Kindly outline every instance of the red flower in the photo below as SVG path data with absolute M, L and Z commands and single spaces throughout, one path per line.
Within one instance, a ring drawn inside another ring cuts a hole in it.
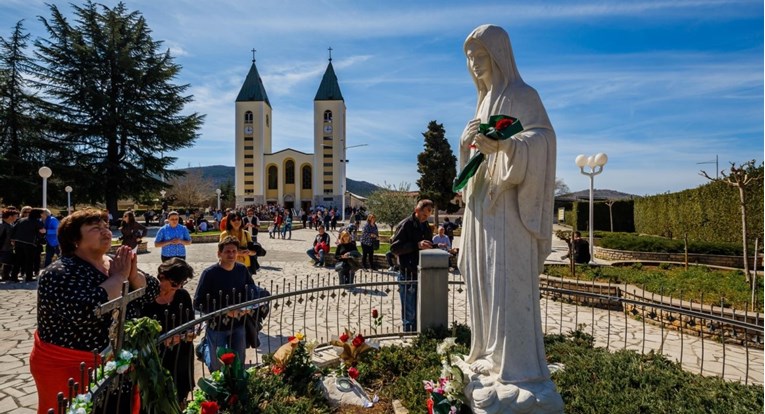
M 202 402 L 200 414 L 216 414 L 218 413 L 220 408 L 219 407 L 218 403 L 214 401 L 204 401 L 206 402 Z
M 510 126 L 514 121 L 514 119 L 510 118 L 504 118 L 500 120 L 495 124 L 495 128 L 498 132 L 499 131 L 503 130 Z
M 226 353 L 221 355 L 220 360 L 226 365 L 231 365 L 234 361 L 236 359 L 236 355 L 233 353 Z
M 288 342 L 292 342 L 295 338 L 294 336 L 289 336 L 288 338 Z
M 349 335 L 346 333 L 342 333 L 344 334 L 340 335 L 339 339 L 341 342 L 345 342 L 349 339 Z
M 360 334 L 353 339 L 352 344 L 354 347 L 358 347 L 362 345 L 363 344 L 365 340 L 363 336 Z
M 347 371 L 350 378 L 354 379 L 354 380 L 358 378 L 359 374 L 358 368 L 352 367 Z
M 279 375 L 283 373 L 284 369 L 285 368 L 279 365 L 273 365 L 271 368 L 272 373 L 275 375 Z
M 228 405 L 231 406 L 237 403 L 238 399 L 238 395 L 234 394 L 230 396 L 227 402 Z
M 372 317 L 376 319 L 377 317 L 378 319 L 379 314 L 377 309 L 372 309 Z

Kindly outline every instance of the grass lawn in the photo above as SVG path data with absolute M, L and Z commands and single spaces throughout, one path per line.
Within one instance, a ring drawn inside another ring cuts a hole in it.
M 658 295 L 672 296 L 678 298 L 682 295 L 683 299 L 701 303 L 703 297 L 703 303 L 713 305 L 720 305 L 722 301 L 726 305 L 739 309 L 745 309 L 751 294 L 743 272 L 739 270 L 722 270 L 714 269 L 704 266 L 691 266 L 687 271 L 681 266 L 664 265 L 656 266 L 647 266 L 636 264 L 630 267 L 620 267 L 577 265 L 577 276 L 581 280 L 620 284 L 628 283 L 641 287 Z M 569 266 L 561 265 L 545 265 L 545 274 L 550 276 L 570 278 Z M 755 296 L 762 299 L 763 293 L 763 284 L 762 279 L 758 277 Z M 762 311 L 762 302 L 757 307 L 757 311 Z

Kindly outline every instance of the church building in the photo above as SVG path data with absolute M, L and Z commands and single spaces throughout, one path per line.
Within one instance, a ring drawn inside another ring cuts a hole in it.
M 253 57 L 251 67 L 236 99 L 235 108 L 235 183 L 236 205 L 241 206 L 256 204 L 275 204 L 297 209 L 302 208 L 306 210 L 314 206 L 341 207 L 344 179 L 344 151 L 346 147 L 346 108 L 332 64 L 331 54 L 329 62 L 314 99 L 313 130 L 313 153 L 306 153 L 289 148 L 274 151 L 272 147 L 272 109 Z

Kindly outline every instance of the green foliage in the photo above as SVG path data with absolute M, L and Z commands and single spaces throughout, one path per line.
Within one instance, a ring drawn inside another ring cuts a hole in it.
M 738 189 L 721 182 L 712 182 L 697 188 L 670 194 L 663 194 L 642 198 L 635 201 L 635 230 L 640 233 L 659 235 L 681 239 L 686 231 L 690 240 L 710 240 L 742 244 L 740 201 Z M 763 180 L 762 175 L 763 165 L 754 169 L 755 174 L 760 173 L 760 178 L 746 187 L 747 226 L 749 234 L 763 234 Z
M 192 101 L 192 97 L 183 95 L 190 86 L 171 83 L 181 69 L 167 51 L 161 52 L 162 43 L 152 39 L 148 25 L 139 12 L 129 12 L 123 2 L 112 8 L 87 1 L 83 6 L 72 5 L 75 17 L 68 20 L 56 5 L 49 5 L 51 18 L 40 18 L 49 38 L 40 38 L 35 43 L 38 63 L 32 68 L 37 88 L 53 102 L 49 111 L 50 141 L 57 153 L 50 166 L 59 178 L 77 183 L 78 197 L 92 203 L 104 200 L 109 211 L 117 211 L 117 198 L 137 196 L 146 191 L 157 192 L 164 185 L 160 177 L 171 178 L 181 173 L 167 169 L 176 159 L 163 154 L 193 145 L 203 118 L 197 114 L 184 115 L 184 106 Z
M 585 265 L 577 266 L 577 278 L 585 281 L 594 280 L 600 282 L 623 283 L 631 284 L 643 287 L 657 296 L 661 295 L 678 297 L 682 295 L 683 299 L 700 302 L 703 295 L 703 303 L 713 305 L 720 305 L 721 298 L 725 298 L 725 303 L 737 309 L 746 309 L 751 295 L 750 288 L 739 270 L 717 270 L 703 266 L 693 266 L 686 270 L 681 267 L 673 267 L 666 269 L 646 266 L 640 263 L 636 263 L 630 267 L 593 266 Z M 545 275 L 565 278 L 570 277 L 568 266 L 554 265 L 545 265 Z M 755 288 L 757 296 L 762 298 L 763 292 L 763 280 L 759 277 Z
M 146 317 L 128 320 L 125 325 L 125 348 L 133 350 L 137 353 L 131 372 L 131 379 L 141 388 L 141 402 L 143 412 L 150 414 L 175 414 L 180 412 L 175 386 L 172 376 L 162 365 L 157 348 L 156 338 L 161 331 L 161 326 L 156 320 Z
M 367 207 L 369 212 L 375 214 L 379 223 L 388 225 L 391 229 L 402 220 L 412 214 L 417 201 L 409 192 L 409 185 L 401 183 L 397 188 L 386 183 L 384 189 L 373 192 L 367 199 Z
M 597 243 L 598 246 L 605 248 L 619 250 L 643 252 L 680 253 L 684 253 L 684 240 L 670 239 L 662 237 L 646 235 L 638 235 L 630 233 L 600 233 L 595 236 L 600 237 Z M 722 255 L 742 255 L 742 248 L 741 244 L 712 241 L 695 241 L 689 240 L 688 247 L 690 253 Z
M 48 127 L 41 118 L 47 106 L 30 91 L 30 68 L 32 61 L 25 53 L 30 35 L 24 31 L 23 22 L 19 21 L 15 26 L 9 38 L 0 37 L 0 157 L 3 167 L 0 173 L 0 192 L 3 196 L 3 203 L 19 205 L 40 199 L 39 177 L 36 170 L 46 161 L 44 155 L 48 145 L 42 134 Z M 50 199 L 55 194 L 53 185 L 51 187 Z
M 432 200 L 436 204 L 435 213 L 439 209 L 453 212 L 457 206 L 450 207 L 450 202 L 456 194 L 452 191 L 452 184 L 456 175 L 456 164 L 457 160 L 448 141 L 445 136 L 443 125 L 438 123 L 434 120 L 428 124 L 428 130 L 422 134 L 424 138 L 424 150 L 418 156 L 418 170 L 420 177 L 416 182 L 419 188 L 420 198 Z
M 552 377 L 564 401 L 566 413 L 699 413 L 704 412 L 727 413 L 743 413 L 758 412 L 762 410 L 763 400 L 762 388 L 724 381 L 718 378 L 708 378 L 683 371 L 680 365 L 656 354 L 641 355 L 633 351 L 624 350 L 611 353 L 602 348 L 593 348 L 580 341 L 557 341 L 546 346 L 548 358 L 564 364 L 566 369 L 556 372 Z
M 318 382 L 314 374 L 315 367 L 301 374 L 298 367 L 308 362 L 307 356 L 292 355 L 284 373 L 276 375 L 272 372 L 269 365 L 272 360 L 268 358 L 264 358 L 265 365 L 252 371 L 248 387 L 249 401 L 243 412 L 250 413 L 266 413 L 270 414 L 285 413 L 324 414 L 331 411 L 318 386 Z M 295 364 L 293 374 L 288 374 L 291 364 Z M 297 361 L 291 361 L 297 356 Z M 305 355 L 305 347 L 302 351 Z

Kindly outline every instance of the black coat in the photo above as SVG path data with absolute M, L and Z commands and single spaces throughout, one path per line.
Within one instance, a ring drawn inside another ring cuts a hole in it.
M 419 250 L 418 242 L 425 240 L 432 241 L 433 234 L 432 230 L 428 222 L 420 222 L 414 214 L 413 214 L 397 225 L 396 231 L 391 241 L 390 251 L 398 257 L 400 266 L 410 275 L 416 275 L 417 267 L 419 264 Z

